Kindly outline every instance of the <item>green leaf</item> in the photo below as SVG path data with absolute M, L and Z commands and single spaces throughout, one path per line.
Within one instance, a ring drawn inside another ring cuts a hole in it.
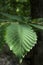
M 5 28 L 9 25 L 5 23 L 0 23 L 0 52 L 2 50 L 5 43 L 4 37 L 5 33 Z
M 5 40 L 8 45 L 11 51 L 12 50 L 14 54 L 15 52 L 15 55 L 17 55 L 19 59 L 23 58 L 27 52 L 29 52 L 33 47 L 36 43 L 37 39 L 36 33 L 33 31 L 32 27 L 31 27 L 27 25 L 19 24 L 15 23 L 11 23 L 6 29 Z
M 19 22 L 17 21 L 24 23 L 29 22 L 27 21 L 31 22 L 31 17 L 28 16 L 28 17 L 23 16 L 19 15 L 13 15 L 6 13 L 0 12 L 1 15 L 7 17 L 5 18 L 0 18 L 0 22 L 5 21 L 9 21 L 10 22 L 14 21 L 17 22 L 15 21 Z
M 3 48 L 4 42 L 4 30 L 5 26 L 1 26 L 1 23 L 0 25 L 0 52 Z
M 0 19 L 0 23 L 7 22 L 12 22 L 12 20 L 8 19 L 2 19 L 4 18 Z
M 43 18 L 35 18 L 37 19 L 32 19 L 32 23 L 41 24 L 43 24 Z
M 3 36 L 4 32 L 3 31 L 4 27 L 2 25 L 2 28 L 0 24 L 0 51 L 1 51 L 4 44 L 2 43 L 4 43 Z
M 22 17 L 22 16 L 13 15 L 6 13 L 0 12 L 0 14 L 6 17 L 7 17 L 8 20 L 16 20 L 21 22 L 22 20 L 23 22 Z
M 43 30 L 43 23 L 42 25 L 36 24 L 30 24 L 32 27 Z

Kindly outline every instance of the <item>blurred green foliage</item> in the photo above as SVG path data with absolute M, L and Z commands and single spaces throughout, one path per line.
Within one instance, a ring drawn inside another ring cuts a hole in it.
M 8 13 L 14 15 L 19 15 L 26 16 L 30 16 L 30 0 L 0 0 L 0 12 L 3 12 Z

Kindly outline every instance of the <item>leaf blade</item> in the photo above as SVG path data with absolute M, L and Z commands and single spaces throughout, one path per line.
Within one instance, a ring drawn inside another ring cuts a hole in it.
M 6 31 L 5 40 L 6 41 L 8 45 L 11 49 L 13 52 L 14 53 L 21 59 L 21 57 L 22 59 L 24 55 L 31 50 L 36 43 L 37 39 L 36 33 L 32 30 L 32 27 L 26 25 L 18 24 L 11 24 L 11 25 L 7 27 Z M 27 35 L 27 31 L 28 33 L 30 30 L 30 34 L 29 32 Z M 34 40 L 32 40 L 33 37 Z M 32 36 L 29 35 L 31 34 Z M 32 32 L 32 35 L 31 33 Z M 28 36 L 28 37 L 27 38 L 27 36 Z M 12 41 L 13 41 L 13 42 L 12 43 Z M 33 41 L 33 42 L 32 43 L 32 41 Z M 29 46 L 29 44 L 30 44 L 30 45 Z

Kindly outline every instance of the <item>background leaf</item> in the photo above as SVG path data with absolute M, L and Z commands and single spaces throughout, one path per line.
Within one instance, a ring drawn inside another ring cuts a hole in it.
M 0 23 L 0 52 L 2 50 L 5 43 L 4 37 L 5 33 L 5 30 L 8 25 L 9 24 L 4 23 Z
M 43 24 L 41 25 L 37 24 L 33 24 L 31 23 L 30 25 L 35 28 L 43 30 Z

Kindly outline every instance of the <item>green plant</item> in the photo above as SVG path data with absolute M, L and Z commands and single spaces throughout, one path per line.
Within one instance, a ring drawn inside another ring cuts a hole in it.
M 21 64 L 22 60 L 23 57 L 24 59 L 24 56 L 28 53 L 26 52 L 30 52 L 30 50 L 34 47 L 37 42 L 37 35 L 35 31 L 35 30 L 42 29 L 43 31 L 43 21 L 42 23 L 43 19 L 41 18 L 37 19 L 33 19 L 33 21 L 29 16 L 25 16 L 21 15 L 21 12 L 17 14 L 20 14 L 18 15 L 13 15 L 1 12 L 0 13 L 2 17 L 3 15 L 2 19 L 0 16 L 0 50 L 1 50 L 5 42 L 9 47 L 11 51 L 12 49 L 12 51 L 18 58 Z M 16 11 L 18 12 L 20 10 L 17 9 Z M 23 2 L 25 1 L 22 0 L 22 1 Z M 21 2 L 21 0 L 19 1 Z M 18 3 L 18 0 L 17 1 Z
M 14 17 L 14 21 L 16 19 L 17 21 L 14 22 L 7 22 L 2 22 L 0 25 L 0 31 L 2 29 L 3 34 L 2 32 L 3 36 L 4 34 L 4 38 L 3 38 L 6 43 L 6 45 L 7 43 L 10 49 L 11 50 L 12 50 L 15 55 L 19 58 L 19 59 L 21 63 L 21 59 L 28 53 L 26 52 L 29 52 L 37 42 L 37 37 L 36 32 L 32 29 L 36 28 L 39 29 L 43 29 L 43 25 L 38 24 L 40 23 L 38 21 L 37 23 L 35 22 L 36 20 L 35 21 L 33 20 L 32 22 L 28 22 L 28 24 L 26 20 L 25 22 L 26 16 L 23 20 L 22 17 L 16 16 L 15 18 L 13 15 L 13 18 L 12 17 L 11 15 L 3 13 L 2 12 L 3 15 L 8 17 L 8 20 L 11 20 L 12 19 L 12 21 L 13 21 L 13 20 Z M 1 42 L 1 47 L 2 45 L 2 40 Z M 1 34 L 0 36 L 2 37 Z M 19 22 L 18 20 L 20 20 Z M 39 19 L 38 18 L 38 20 L 39 20 Z M 3 19 L 3 21 L 4 21 L 4 20 Z M 42 21 L 41 23 L 42 24 Z M 4 28 L 2 28 L 2 27 L 3 27 Z

